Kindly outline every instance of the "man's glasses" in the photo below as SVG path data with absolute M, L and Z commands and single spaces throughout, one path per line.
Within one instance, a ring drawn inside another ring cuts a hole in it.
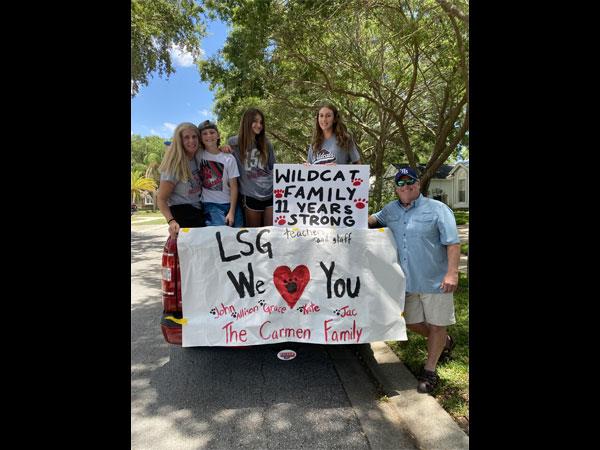
M 410 178 L 412 179 L 407 179 L 403 180 L 401 179 L 395 182 L 398 187 L 401 187 L 405 185 L 411 185 L 415 184 L 417 180 Z

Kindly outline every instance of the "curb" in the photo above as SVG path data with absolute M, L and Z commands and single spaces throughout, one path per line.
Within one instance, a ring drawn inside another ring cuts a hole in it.
M 417 380 L 396 355 L 384 342 L 376 342 L 368 345 L 357 345 L 357 351 L 367 365 L 372 374 L 380 384 L 384 394 L 388 396 L 389 402 L 396 410 L 399 417 L 401 417 L 407 428 L 416 440 L 419 447 L 424 450 L 445 449 L 469 449 L 469 438 L 453 419 L 439 404 L 431 395 L 417 393 Z

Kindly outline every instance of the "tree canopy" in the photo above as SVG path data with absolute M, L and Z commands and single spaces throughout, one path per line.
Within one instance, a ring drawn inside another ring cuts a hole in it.
M 199 62 L 200 75 L 216 89 L 216 112 L 227 130 L 236 130 L 242 111 L 248 106 L 257 106 L 265 112 L 266 132 L 276 143 L 279 162 L 301 162 L 306 156 L 306 146 L 310 141 L 316 104 L 326 100 L 337 104 L 361 150 L 363 161 L 371 165 L 371 173 L 376 176 L 374 203 L 381 203 L 382 177 L 387 163 L 406 162 L 415 168 L 418 163 L 427 164 L 422 179 L 423 192 L 427 190 L 430 178 L 450 156 L 457 153 L 468 129 L 468 26 L 467 3 L 429 0 L 381 0 L 295 1 L 264 0 L 260 1 L 214 1 L 209 4 L 232 28 L 222 51 L 215 57 Z
M 195 59 L 200 57 L 200 39 L 205 33 L 204 24 L 200 21 L 204 10 L 201 6 L 192 0 L 132 0 L 131 5 L 131 93 L 132 99 L 137 93 L 141 85 L 148 85 L 148 77 L 153 71 L 158 71 L 159 76 L 168 76 L 176 71 L 172 65 L 170 51 L 174 45 L 191 53 Z

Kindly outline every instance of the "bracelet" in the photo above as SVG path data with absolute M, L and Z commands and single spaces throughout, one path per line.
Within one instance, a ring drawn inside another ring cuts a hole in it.
M 167 224 L 170 224 L 171 221 L 175 220 L 175 218 L 171 218 L 171 219 L 167 221 Z

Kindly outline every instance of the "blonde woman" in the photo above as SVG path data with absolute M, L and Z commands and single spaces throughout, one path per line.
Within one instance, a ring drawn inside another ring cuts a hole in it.
M 164 157 L 159 169 L 161 175 L 157 198 L 157 202 L 159 209 L 166 219 L 169 226 L 169 234 L 171 238 L 176 238 L 181 227 L 205 227 L 205 222 L 201 199 L 202 187 L 199 152 L 200 134 L 198 128 L 192 123 L 185 122 L 178 125 L 174 133 L 171 144 Z

